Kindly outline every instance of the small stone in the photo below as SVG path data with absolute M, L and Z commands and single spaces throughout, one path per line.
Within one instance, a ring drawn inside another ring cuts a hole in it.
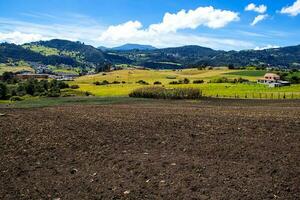
M 127 195 L 131 192 L 128 190 L 127 190 L 123 193 L 126 195 Z
M 145 181 L 147 182 L 146 183 L 150 182 L 150 179 L 149 179 Z
M 176 163 L 171 163 L 172 166 L 176 166 Z
M 72 174 L 74 174 L 78 172 L 78 170 L 74 168 L 75 169 L 73 169 L 69 172 Z

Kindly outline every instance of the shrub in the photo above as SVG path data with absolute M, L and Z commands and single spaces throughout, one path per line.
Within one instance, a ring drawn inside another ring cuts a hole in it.
M 190 82 L 190 80 L 186 78 L 184 78 L 183 83 L 185 84 L 189 84 Z
M 163 84 L 159 81 L 156 81 L 155 80 L 154 85 L 160 85 Z
M 94 82 L 95 85 L 99 85 L 102 84 L 98 81 Z
M 219 77 L 221 78 L 217 78 L 209 81 L 211 83 L 242 83 L 249 82 L 249 80 L 241 78 L 235 79 L 229 79 L 225 77 Z
M 194 80 L 193 83 L 196 84 L 201 84 L 205 82 L 202 80 Z
M 70 88 L 73 89 L 79 89 L 80 88 L 79 85 L 71 85 Z
M 146 98 L 165 99 L 198 99 L 202 97 L 202 93 L 199 89 L 193 88 L 180 88 L 170 89 L 166 89 L 162 87 L 146 87 L 144 88 L 140 88 L 135 90 L 129 94 L 130 97 L 141 98 Z
M 172 81 L 168 83 L 172 85 L 179 84 L 181 84 L 177 81 Z
M 122 84 L 125 84 L 127 82 L 123 81 L 122 80 Z
M 109 83 L 109 81 L 105 80 L 103 81 L 102 81 L 101 85 L 108 85 Z
M 87 91 L 83 94 L 85 94 L 85 96 L 92 96 L 92 93 Z
M 9 99 L 12 101 L 22 101 L 25 99 L 19 96 L 13 96 Z
M 8 91 L 7 85 L 4 83 L 0 82 L 0 99 L 4 99 L 7 95 Z
M 50 92 L 46 95 L 49 97 L 59 97 L 60 96 L 60 92 L 56 90 L 53 90 L 49 91 Z
M 113 81 L 112 84 L 120 84 L 122 82 L 118 81 Z
M 150 83 L 147 83 L 147 82 L 143 80 L 140 80 L 136 82 L 136 83 L 144 85 L 148 85 Z
M 64 89 L 69 88 L 69 85 L 66 83 L 62 81 L 60 81 L 58 82 L 58 86 L 60 89 Z

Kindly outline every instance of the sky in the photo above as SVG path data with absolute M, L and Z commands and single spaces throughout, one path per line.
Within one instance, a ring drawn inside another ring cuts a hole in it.
M 0 0 L 0 42 L 6 42 L 20 44 L 41 40 L 64 39 L 83 42 L 95 46 L 114 47 L 129 43 L 152 45 L 159 48 L 189 45 L 197 45 L 224 50 L 261 49 L 296 45 L 300 44 L 300 0 Z

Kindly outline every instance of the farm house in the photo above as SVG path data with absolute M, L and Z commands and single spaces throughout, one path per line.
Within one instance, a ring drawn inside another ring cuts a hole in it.
M 263 78 L 259 79 L 258 79 L 257 83 L 269 85 L 267 86 L 271 87 L 275 87 L 288 86 L 291 84 L 287 81 L 284 81 L 280 80 L 280 76 L 274 73 L 266 73 Z

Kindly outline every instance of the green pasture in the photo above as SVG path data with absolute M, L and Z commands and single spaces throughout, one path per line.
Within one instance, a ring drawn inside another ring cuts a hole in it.
M 228 70 L 224 69 L 216 70 L 207 70 L 189 69 L 172 71 L 174 70 L 139 70 L 135 69 L 131 70 L 123 70 L 106 73 L 102 73 L 94 75 L 80 77 L 70 84 L 76 84 L 80 87 L 77 91 L 87 91 L 97 96 L 126 96 L 135 89 L 142 87 L 147 87 L 147 86 L 135 83 L 139 80 L 143 80 L 150 84 L 148 86 L 153 86 L 154 81 L 160 81 L 163 87 L 169 88 L 186 87 L 200 88 L 204 95 L 211 97 L 246 98 L 300 98 L 300 85 L 293 85 L 288 87 L 270 88 L 267 86 L 254 83 L 256 79 L 264 75 L 267 71 L 261 71 L 255 70 L 251 71 L 243 70 Z M 218 77 L 237 78 L 241 77 L 254 82 L 251 83 L 241 83 L 237 84 L 225 83 L 207 83 L 210 80 Z M 103 81 L 106 80 L 110 82 L 117 81 L 121 82 L 123 81 L 127 82 L 123 84 L 116 84 L 102 85 L 98 86 L 92 83 L 99 81 Z M 170 85 L 169 82 L 183 79 L 188 78 L 191 82 L 190 84 Z M 206 83 L 202 84 L 192 84 L 192 80 L 204 80 Z

